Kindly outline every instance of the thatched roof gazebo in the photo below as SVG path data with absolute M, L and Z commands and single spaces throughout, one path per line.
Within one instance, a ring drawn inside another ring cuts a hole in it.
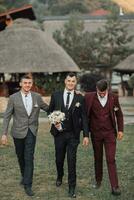
M 38 72 L 64 72 L 73 71 L 78 72 L 79 68 L 71 58 L 52 38 L 45 34 L 45 32 L 40 29 L 39 25 L 35 21 L 31 21 L 28 19 L 16 19 L 13 23 L 13 25 L 8 27 L 4 30 L 0 32 L 0 73 L 20 73 L 33 72 L 31 73 Z
M 134 54 L 133 54 L 129 56 L 125 59 L 125 60 L 121 62 L 113 68 L 113 70 L 119 73 L 121 77 L 122 94 L 124 97 L 125 95 L 125 90 L 129 91 L 128 92 L 128 95 L 132 95 L 133 91 L 132 90 L 129 86 L 128 82 L 123 80 L 123 75 L 127 74 L 130 75 L 134 73 Z
M 133 54 L 129 56 L 125 59 L 125 60 L 121 62 L 112 69 L 117 72 L 118 72 L 123 75 L 123 74 L 127 74 L 132 75 L 130 74 L 134 73 L 134 54 Z

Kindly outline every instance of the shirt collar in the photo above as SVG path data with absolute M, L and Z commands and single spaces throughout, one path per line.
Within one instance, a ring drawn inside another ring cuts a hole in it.
M 102 100 L 106 100 L 108 97 L 108 91 L 105 96 L 102 98 L 100 97 L 98 93 L 97 92 L 98 99 Z
M 74 90 L 70 91 L 69 92 L 65 87 L 64 92 L 64 93 L 68 94 L 66 93 L 70 92 L 71 95 L 74 95 Z
M 26 95 L 25 93 L 21 91 L 21 95 L 25 97 L 25 96 L 29 97 L 27 96 L 31 96 L 31 92 L 28 92 Z

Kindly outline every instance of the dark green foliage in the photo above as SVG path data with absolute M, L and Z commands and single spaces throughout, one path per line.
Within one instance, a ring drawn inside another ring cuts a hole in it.
M 77 12 L 75 11 L 82 13 L 86 13 L 88 12 L 88 8 L 81 2 L 71 2 L 66 4 L 60 5 L 56 4 L 52 6 L 51 11 L 54 15 L 64 15 L 71 14 L 69 13 L 73 11 Z
M 46 90 L 45 91 L 45 95 L 49 95 L 53 92 L 57 90 L 62 90 L 64 87 L 64 81 L 66 74 L 67 73 L 56 73 L 52 74 L 36 73 L 38 74 L 34 74 L 35 85 L 39 88 L 42 89 Z
M 112 68 L 116 65 L 122 60 L 123 60 L 134 51 L 134 49 L 131 49 L 129 45 L 132 40 L 133 40 L 134 36 L 134 35 L 130 36 L 128 36 L 127 25 L 124 25 L 116 14 L 114 14 L 108 17 L 105 27 L 104 25 L 104 30 L 100 36 L 99 34 L 99 38 L 101 38 L 100 47 L 100 51 L 99 64 L 108 66 L 109 68 L 109 76 L 111 80 Z
M 128 36 L 127 27 L 127 26 L 123 24 L 117 15 L 112 15 L 108 18 L 106 23 L 103 29 L 99 29 L 95 32 L 89 33 L 91 32 L 84 32 L 84 22 L 79 20 L 79 18 L 75 14 L 71 16 L 69 21 L 65 24 L 63 30 L 55 32 L 54 35 L 54 39 L 61 45 L 80 67 L 80 68 L 92 71 L 96 71 L 96 66 L 104 66 L 109 73 L 109 77 L 111 77 L 112 70 L 113 66 L 114 66 L 133 52 L 134 50 L 129 47 L 129 44 L 132 40 L 134 36 Z
M 69 14 L 73 11 L 77 11 L 81 13 L 87 13 L 91 12 L 96 9 L 103 8 L 108 10 L 115 9 L 113 10 L 117 9 L 117 5 L 112 2 L 109 0 L 88 0 L 90 1 L 85 0 L 81 1 L 82 0 L 74 0 L 67 2 L 69 1 L 57 0 L 4 0 L 6 1 L 1 0 L 0 3 L 0 5 L 2 1 L 2 6 L 6 7 L 8 9 L 12 8 L 16 8 L 21 7 L 27 4 L 32 4 L 36 14 L 40 21 L 44 15 L 64 15 Z M 1 9 L 0 12 L 2 12 Z
M 132 74 L 128 82 L 129 86 L 134 89 L 134 74 Z
M 2 13 L 6 11 L 6 7 L 2 5 L 0 5 L 0 13 Z
M 118 8 L 117 4 L 112 1 L 104 0 L 100 0 L 101 7 L 106 10 L 110 10 L 116 12 L 120 13 L 119 12 L 119 6 Z
M 102 79 L 103 77 L 99 74 L 98 74 L 89 73 L 85 74 L 80 77 L 80 81 L 81 89 L 85 92 L 91 92 L 96 91 L 96 82 Z
M 80 57 L 81 55 L 81 48 L 82 42 L 81 44 L 82 38 L 82 37 L 84 29 L 84 25 L 83 21 L 79 20 L 77 20 L 77 14 L 72 14 L 70 18 L 69 22 L 65 23 L 64 28 L 64 29 L 60 31 L 56 31 L 53 36 L 54 38 L 67 52 L 74 60 L 79 66 L 80 63 L 78 62 L 82 59 Z
M 21 6 L 25 5 L 29 3 L 29 0 L 5 0 L 4 3 L 8 9 L 12 8 L 23 7 Z

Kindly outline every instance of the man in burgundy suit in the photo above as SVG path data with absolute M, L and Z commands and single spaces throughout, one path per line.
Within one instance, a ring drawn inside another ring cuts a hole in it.
M 101 185 L 102 178 L 103 174 L 103 147 L 104 145 L 109 177 L 110 181 L 113 195 L 119 195 L 121 194 L 118 183 L 118 179 L 116 169 L 115 157 L 116 151 L 116 138 L 120 140 L 122 139 L 123 135 L 123 116 L 119 102 L 117 96 L 111 93 L 108 89 L 108 85 L 107 80 L 103 79 L 99 81 L 98 81 L 96 85 L 96 92 L 91 92 L 86 94 L 85 97 L 86 104 L 88 117 L 89 119 L 89 125 L 91 133 L 91 137 L 93 146 L 94 154 L 95 176 L 96 182 L 94 186 L 98 189 Z

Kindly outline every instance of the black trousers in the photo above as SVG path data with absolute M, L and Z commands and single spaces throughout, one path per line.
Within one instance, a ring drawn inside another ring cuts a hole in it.
M 64 161 L 66 153 L 67 153 L 67 157 L 68 171 L 68 182 L 69 186 L 75 187 L 76 185 L 76 157 L 77 149 L 79 142 L 79 140 L 75 139 L 72 132 L 62 132 L 64 133 L 59 133 L 55 138 L 54 136 L 55 148 L 55 154 L 56 160 L 57 174 L 58 178 L 62 178 L 64 174 Z
M 29 186 L 33 185 L 32 184 L 33 175 L 34 165 L 34 153 L 36 141 L 36 137 L 33 134 L 29 128 L 28 131 L 28 132 L 25 138 L 21 139 L 16 138 L 12 138 L 14 139 L 15 148 L 18 160 L 19 166 L 20 166 L 21 174 L 23 178 L 23 181 L 24 185 Z

